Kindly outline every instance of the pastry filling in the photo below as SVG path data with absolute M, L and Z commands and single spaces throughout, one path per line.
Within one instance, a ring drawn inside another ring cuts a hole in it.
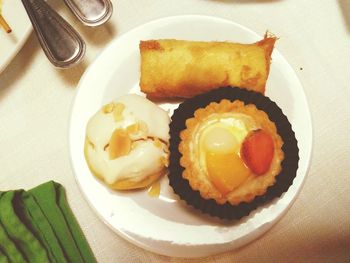
M 202 167 L 215 188 L 225 195 L 241 185 L 251 174 L 251 170 L 245 164 L 241 157 L 240 151 L 242 143 L 250 131 L 257 129 L 253 119 L 249 116 L 244 114 L 238 114 L 226 113 L 219 116 L 213 116 L 199 127 L 198 137 L 199 143 L 200 166 Z

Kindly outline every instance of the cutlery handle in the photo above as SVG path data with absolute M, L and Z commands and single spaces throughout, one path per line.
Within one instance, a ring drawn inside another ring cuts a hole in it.
M 85 43 L 76 31 L 56 12 L 43 0 L 21 0 L 27 12 L 37 36 L 40 43 L 47 57 L 54 66 L 62 68 L 67 68 L 79 62 L 85 53 Z
M 110 0 L 63 0 L 69 8 L 82 23 L 88 26 L 92 26 L 92 27 L 96 26 L 101 25 L 107 21 L 108 21 L 111 16 L 113 12 L 113 6 Z

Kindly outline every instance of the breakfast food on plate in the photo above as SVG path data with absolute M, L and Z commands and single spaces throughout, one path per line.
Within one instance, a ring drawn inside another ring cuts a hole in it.
M 197 109 L 194 113 L 194 117 L 186 120 L 186 129 L 180 133 L 181 142 L 178 149 L 182 155 L 180 163 L 184 168 L 183 177 L 187 179 L 194 190 L 198 190 L 204 199 L 213 199 L 220 204 L 228 202 L 234 205 L 244 201 L 249 203 L 255 196 L 264 194 L 268 186 L 273 184 L 281 169 L 281 161 L 283 160 L 282 141 L 276 130 L 276 126 L 263 111 L 258 110 L 255 105 L 251 104 L 246 105 L 240 100 L 231 101 L 224 99 L 219 102 L 212 102 L 204 108 Z
M 206 213 L 228 219 L 239 218 L 248 214 L 260 204 L 280 195 L 288 189 L 295 177 L 298 161 L 298 149 L 294 134 L 286 117 L 275 103 L 260 93 L 232 87 L 224 87 L 195 97 L 184 101 L 174 113 L 170 127 L 170 152 L 169 181 L 175 192 L 189 204 Z M 283 168 L 288 164 L 288 169 Z
M 141 65 L 141 75 L 140 84 L 141 90 L 151 98 L 171 98 L 175 97 L 188 98 L 220 87 L 229 86 L 236 86 L 259 92 L 263 94 L 268 76 L 270 67 L 271 54 L 273 50 L 276 38 L 265 35 L 264 39 L 258 42 L 251 44 L 243 44 L 228 42 L 208 42 L 176 40 L 171 39 L 140 41 Z
M 174 112 L 170 122 L 168 113 L 146 98 L 136 95 L 125 95 L 102 107 L 89 121 L 86 128 L 85 155 L 89 168 L 95 176 L 101 179 L 112 189 L 125 190 L 142 188 L 152 185 L 149 191 L 149 196 L 159 196 L 160 184 L 155 180 L 169 171 L 169 183 L 176 194 L 188 204 L 205 213 L 225 219 L 239 219 L 266 202 L 282 195 L 292 184 L 298 165 L 298 148 L 294 133 L 287 118 L 276 104 L 264 95 L 266 82 L 269 74 L 271 55 L 277 38 L 266 35 L 261 41 L 251 44 L 242 44 L 226 42 L 207 42 L 176 40 L 149 40 L 140 42 L 141 62 L 141 71 L 140 88 L 150 99 L 163 99 L 186 98 Z
M 169 117 L 166 111 L 165 111 L 147 99 L 137 95 L 130 94 L 123 96 L 108 104 L 103 106 L 89 121 L 86 128 L 86 139 L 84 152 L 86 160 L 90 169 L 95 176 L 101 179 L 110 187 L 117 190 L 126 190 L 146 187 L 159 178 L 163 174 L 167 173 L 169 129 Z

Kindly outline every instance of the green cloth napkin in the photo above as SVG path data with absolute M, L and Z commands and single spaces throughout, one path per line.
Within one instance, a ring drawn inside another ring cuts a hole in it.
M 72 212 L 67 202 L 64 188 L 60 184 L 50 181 L 34 188 L 28 191 L 20 190 L 0 192 L 0 263 L 7 262 L 27 262 L 40 263 L 44 262 L 65 263 L 94 263 L 96 260 L 79 225 Z

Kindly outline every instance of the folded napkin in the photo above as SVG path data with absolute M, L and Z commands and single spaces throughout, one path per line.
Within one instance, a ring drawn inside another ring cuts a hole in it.
M 50 181 L 34 188 L 28 191 L 19 190 L 0 192 L 0 263 L 11 262 L 17 263 L 25 262 L 42 263 L 46 262 L 63 263 L 88 263 L 97 262 L 78 223 L 75 218 L 67 202 L 64 188 L 60 184 Z

